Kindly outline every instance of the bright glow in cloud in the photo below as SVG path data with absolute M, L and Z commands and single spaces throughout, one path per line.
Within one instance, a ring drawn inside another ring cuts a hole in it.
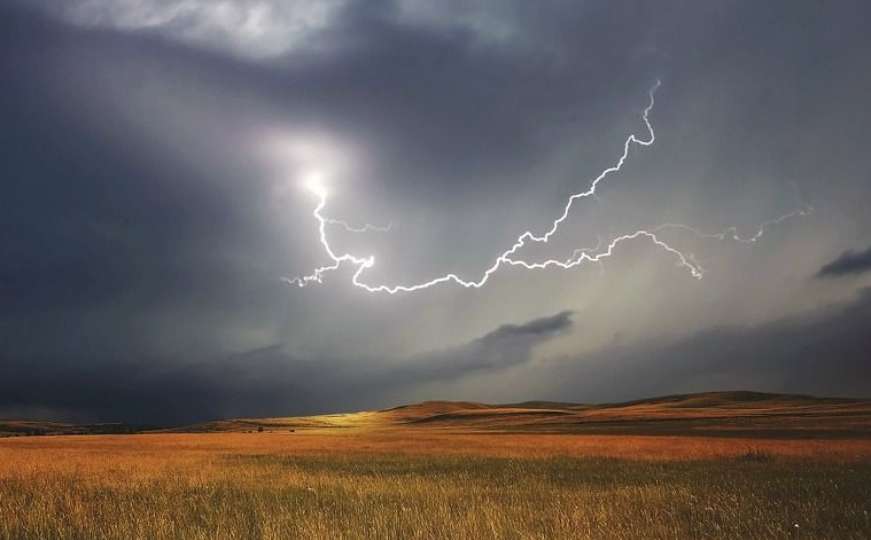
M 304 184 L 306 189 L 315 195 L 319 198 L 323 199 L 327 197 L 328 193 L 323 181 L 322 174 L 318 171 L 313 171 L 308 174 Z

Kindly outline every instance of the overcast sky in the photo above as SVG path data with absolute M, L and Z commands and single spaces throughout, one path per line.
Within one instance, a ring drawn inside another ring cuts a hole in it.
M 229 416 L 298 414 L 384 407 L 423 399 L 617 401 L 668 393 L 736 389 L 871 397 L 871 152 L 867 151 L 871 88 L 871 8 L 866 1 L 685 1 L 165 0 L 5 0 L 0 9 L 0 416 L 173 423 Z M 650 137 L 642 115 L 659 80 L 649 118 L 657 139 L 649 146 L 631 144 L 624 165 L 597 185 L 595 197 L 579 198 L 548 244 L 525 245 L 515 256 L 529 263 L 568 259 L 584 247 L 594 257 L 620 236 L 654 229 L 663 246 L 642 235 L 616 244 L 609 257 L 569 269 L 528 270 L 505 264 L 478 290 L 447 283 L 412 293 L 371 293 L 353 285 L 356 264 L 345 263 L 302 289 L 285 281 L 332 263 L 318 236 L 318 194 L 306 188 L 316 174 L 327 195 L 320 216 L 360 227 L 366 223 L 391 229 L 351 233 L 335 222 L 324 227 L 332 250 L 378 261 L 358 277 L 371 286 L 423 283 L 450 273 L 475 282 L 525 230 L 542 235 L 561 214 L 569 197 L 619 161 L 628 136 Z M 677 255 L 705 274 L 698 280 Z

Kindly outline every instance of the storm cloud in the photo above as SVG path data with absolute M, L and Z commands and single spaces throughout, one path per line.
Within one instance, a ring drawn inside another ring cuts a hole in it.
M 613 344 L 591 354 L 555 357 L 531 365 L 533 348 L 564 336 L 572 329 L 572 314 L 566 312 L 516 325 L 505 325 L 462 345 L 406 358 L 383 360 L 360 358 L 353 364 L 333 358 L 304 359 L 296 357 L 280 344 L 218 359 L 189 360 L 180 366 L 178 359 L 142 358 L 122 365 L 112 359 L 85 359 L 63 366 L 46 359 L 33 359 L 8 369 L 0 385 L 0 416 L 54 415 L 59 418 L 87 421 L 98 419 L 146 423 L 181 424 L 219 418 L 309 414 L 390 407 L 414 399 L 470 399 L 452 386 L 470 376 L 490 378 L 504 373 L 525 383 L 503 385 L 478 394 L 493 402 L 535 398 L 576 402 L 613 402 L 653 396 L 721 389 L 735 389 L 860 397 L 871 395 L 871 369 L 867 355 L 871 347 L 866 326 L 871 317 L 871 288 L 848 301 L 798 316 L 756 325 L 710 329 L 682 339 Z
M 394 373 L 393 377 L 403 381 L 420 382 L 461 377 L 475 371 L 505 369 L 525 363 L 530 360 L 533 347 L 554 338 L 569 331 L 573 324 L 571 311 L 566 311 L 553 315 L 532 320 L 523 324 L 506 324 L 465 345 L 423 355 L 410 361 L 399 373 Z
M 856 275 L 871 271 L 871 246 L 867 250 L 861 251 L 848 250 L 844 252 L 837 258 L 821 267 L 816 276 L 822 278 L 831 277 L 838 277 L 852 275 Z
M 871 341 L 867 329 L 871 316 L 871 289 L 863 289 L 853 299 L 796 316 L 756 325 L 728 326 L 710 329 L 679 340 L 669 341 L 662 340 L 608 347 L 593 355 L 555 362 L 554 372 L 563 374 L 565 380 L 576 381 L 571 387 L 565 386 L 554 394 L 565 399 L 580 394 L 593 401 L 617 401 L 634 397 L 707 391 L 712 388 L 804 393 L 814 395 L 860 397 L 871 397 L 871 364 L 869 360 Z
M 871 51 L 868 2 L 752 1 L 431 2 L 414 0 L 247 1 L 11 0 L 0 9 L 0 414 L 179 423 L 221 416 L 293 414 L 384 406 L 421 399 L 609 401 L 686 388 L 755 387 L 857 394 L 859 364 L 869 252 L 845 251 L 868 244 L 871 158 L 863 145 L 870 117 L 871 74 L 861 68 Z M 301 185 L 312 170 L 326 171 L 331 195 L 323 215 L 355 224 L 394 224 L 388 233 L 356 234 L 332 227 L 327 231 L 335 248 L 378 260 L 365 276 L 372 283 L 416 283 L 450 272 L 472 280 L 524 231 L 543 232 L 575 194 L 618 158 L 628 135 L 646 133 L 640 115 L 654 82 L 662 81 L 651 117 L 658 138 L 652 147 L 633 147 L 623 169 L 601 184 L 597 198 L 579 201 L 550 243 L 524 247 L 528 260 L 565 259 L 577 250 L 643 228 L 682 222 L 696 229 L 666 229 L 661 235 L 707 270 L 701 281 L 675 265 L 675 258 L 644 239 L 621 244 L 610 259 L 561 272 L 502 268 L 481 290 L 444 286 L 411 295 L 372 295 L 351 286 L 349 267 L 329 275 L 317 287 L 288 287 L 281 278 L 299 275 L 327 262 L 312 213 L 317 202 Z M 743 244 L 716 233 L 727 229 L 751 238 L 761 225 L 810 205 L 815 213 L 775 222 L 754 243 Z
M 529 361 L 532 348 L 565 333 L 572 325 L 570 311 L 516 325 L 504 325 L 466 344 L 409 358 L 394 359 L 388 363 L 371 359 L 361 359 L 361 364 L 351 365 L 329 358 L 320 358 L 315 362 L 295 357 L 279 344 L 221 358 L 180 360 L 164 358 L 140 358 L 120 364 L 113 358 L 78 358 L 66 365 L 60 365 L 48 358 L 30 358 L 28 362 L 11 363 L 0 383 L 0 417 L 18 417 L 49 413 L 62 419 L 89 421 L 96 419 L 144 423 L 182 424 L 219 418 L 269 416 L 338 411 L 396 404 L 384 397 L 426 382 L 457 379 L 471 372 L 507 369 Z

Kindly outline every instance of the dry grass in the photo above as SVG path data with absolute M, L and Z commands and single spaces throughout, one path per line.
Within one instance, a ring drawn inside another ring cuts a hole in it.
M 718 438 L 467 433 L 414 429 L 364 431 L 185 434 L 13 438 L 0 440 L 0 538 L 620 538 L 633 537 L 656 538 L 792 538 L 796 522 L 802 538 L 871 538 L 871 440 L 810 441 Z

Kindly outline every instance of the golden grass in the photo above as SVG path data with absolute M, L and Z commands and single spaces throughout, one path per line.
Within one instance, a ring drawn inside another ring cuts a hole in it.
M 258 433 L 221 433 L 57 436 L 0 439 L 0 478 L 21 456 L 36 455 L 69 463 L 81 458 L 84 466 L 93 456 L 134 456 L 140 459 L 150 455 L 163 460 L 169 455 L 174 457 L 206 454 L 240 454 L 346 456 L 352 454 L 450 455 L 511 458 L 576 457 L 596 457 L 641 460 L 700 460 L 741 457 L 749 448 L 779 457 L 845 461 L 871 460 L 871 439 L 777 439 L 730 437 L 621 435 L 580 435 L 572 434 L 472 432 L 414 428 L 408 429 L 359 430 L 277 431 Z
M 796 522 L 802 538 L 866 538 L 871 536 L 871 440 L 778 440 L 727 438 L 473 433 L 423 429 L 337 430 L 302 432 L 67 436 L 0 439 L 0 538 L 586 538 L 791 537 Z

